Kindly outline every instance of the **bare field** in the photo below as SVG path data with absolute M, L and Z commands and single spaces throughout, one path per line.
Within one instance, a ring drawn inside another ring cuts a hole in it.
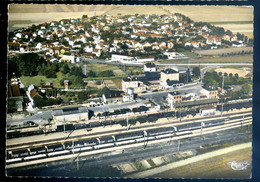
M 253 56 L 252 54 L 250 55 L 245 55 L 227 56 L 224 57 L 220 56 L 205 56 L 201 58 L 197 58 L 192 56 L 189 61 L 188 59 L 185 60 L 159 60 L 161 61 L 157 63 L 163 62 L 166 63 L 199 63 L 197 64 L 204 63 L 242 63 L 240 62 L 247 63 L 253 63 Z
M 163 8 L 170 11 L 175 12 L 181 13 L 191 18 L 192 20 L 197 21 L 213 22 L 226 21 L 253 21 L 253 7 L 251 6 L 245 7 L 247 6 L 195 6 L 163 6 Z
M 253 32 L 242 32 L 243 34 L 249 38 L 253 38 L 254 37 Z
M 157 174 L 152 177 L 169 178 L 200 178 L 207 179 L 222 178 L 243 179 L 250 178 L 251 174 L 252 165 L 252 148 L 248 148 L 246 149 L 245 149 L 233 152 L 219 156 L 208 159 L 198 162 L 193 163 L 185 166 L 180 167 L 158 174 Z M 248 162 L 251 164 L 244 170 L 233 170 L 230 165 L 230 162 L 234 162 L 232 161 L 241 162 Z
M 176 12 L 181 13 L 189 17 L 195 21 L 217 22 L 226 21 L 253 21 L 253 7 L 224 6 L 173 6 L 143 5 L 80 5 L 50 4 L 11 4 L 9 7 L 9 15 L 8 19 L 10 24 L 14 27 L 21 27 L 23 23 L 16 22 L 19 21 L 29 21 L 33 24 L 48 22 L 54 20 L 58 20 L 66 18 L 79 18 L 83 15 L 93 16 L 96 11 L 96 15 L 109 14 L 115 16 L 117 16 L 119 12 L 123 15 L 130 14 L 155 14 L 160 15 L 165 14 L 169 14 L 169 12 Z M 28 22 L 27 24 L 24 26 L 28 26 Z M 230 16 L 225 16 L 228 14 Z M 19 24 L 17 26 L 14 24 Z
M 229 30 L 233 32 L 233 33 L 237 33 L 237 32 L 241 33 L 248 32 L 253 32 L 253 24 L 219 24 L 215 26 L 222 27 L 226 30 L 228 29 Z
M 9 7 L 9 13 L 42 13 L 61 12 L 78 12 L 101 11 L 107 11 L 115 6 L 113 5 L 75 5 L 57 4 L 11 4 Z
M 207 55 L 218 55 L 230 53 L 238 53 L 243 51 L 247 52 L 245 51 L 249 51 L 253 52 L 253 47 L 234 47 L 236 48 L 231 47 L 233 48 L 229 48 L 217 49 L 205 50 L 195 51 L 196 54 Z

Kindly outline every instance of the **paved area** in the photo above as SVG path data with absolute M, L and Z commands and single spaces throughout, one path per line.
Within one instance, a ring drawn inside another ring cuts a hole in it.
M 230 152 L 252 147 L 252 143 L 250 142 L 248 143 L 246 143 L 233 146 L 226 148 L 207 153 L 193 157 L 180 161 L 172 163 L 159 167 L 145 171 L 137 173 L 128 176 L 126 177 L 135 178 L 143 178 L 147 177 L 160 173 L 164 172 L 168 170 L 186 165 L 213 157 L 229 153 Z

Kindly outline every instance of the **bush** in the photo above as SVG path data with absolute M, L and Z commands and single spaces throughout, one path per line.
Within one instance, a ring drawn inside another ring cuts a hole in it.
M 105 70 L 107 71 L 103 71 L 98 74 L 99 77 L 109 77 L 114 76 L 114 74 L 112 70 Z

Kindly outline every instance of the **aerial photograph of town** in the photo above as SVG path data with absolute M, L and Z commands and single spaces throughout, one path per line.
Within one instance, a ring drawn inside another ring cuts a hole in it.
M 254 10 L 252 6 L 235 6 L 125 5 L 83 5 L 61 4 L 8 4 L 8 64 L 6 118 L 6 146 L 5 167 L 7 176 L 18 177 L 76 177 L 89 178 L 94 177 L 143 178 L 248 179 L 252 177 L 252 137 L 253 49 L 253 30 Z

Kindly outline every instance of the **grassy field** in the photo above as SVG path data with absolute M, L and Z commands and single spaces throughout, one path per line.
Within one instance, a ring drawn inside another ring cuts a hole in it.
M 31 84 L 35 84 L 33 85 L 38 86 L 42 85 L 42 83 L 44 84 L 48 81 L 52 82 L 54 87 L 58 88 L 63 87 L 60 84 L 60 80 L 64 78 L 63 77 L 62 73 L 58 72 L 57 74 L 57 78 L 46 78 L 45 76 L 39 75 L 33 77 L 27 76 L 21 76 L 21 80 L 23 84 L 24 84 L 26 88 L 27 87 Z
M 249 148 L 233 152 L 201 161 L 191 164 L 177 168 L 161 173 L 154 176 L 152 177 L 171 178 L 208 178 L 226 178 L 241 179 L 250 178 L 251 174 L 252 165 L 252 148 Z M 230 162 L 233 162 L 231 161 L 242 162 L 249 162 L 250 166 L 245 170 L 233 170 L 230 166 Z
M 117 66 L 109 64 L 95 63 L 88 63 L 87 66 L 87 71 L 90 71 L 91 70 L 98 74 L 99 73 L 103 71 L 109 70 L 113 70 L 113 71 L 115 75 L 116 76 L 125 75 L 125 73 Z

